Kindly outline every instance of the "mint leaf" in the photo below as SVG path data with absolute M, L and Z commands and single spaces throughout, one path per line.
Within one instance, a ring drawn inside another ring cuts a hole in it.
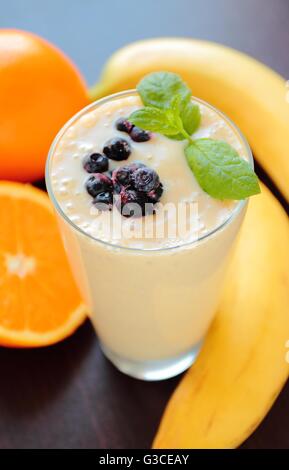
M 132 113 L 128 118 L 130 122 L 139 127 L 146 130 L 154 132 L 158 132 L 162 134 L 171 135 L 177 134 L 181 130 L 178 126 L 178 122 L 175 122 L 174 114 L 172 110 L 166 110 L 150 107 L 144 107 Z
M 188 102 L 186 106 L 181 113 L 181 117 L 183 124 L 184 128 L 189 135 L 192 135 L 198 128 L 200 124 L 201 119 L 201 115 L 199 106 L 196 104 L 190 101 L 191 102 Z
M 163 109 L 170 108 L 172 98 L 176 95 L 180 95 L 182 106 L 184 106 L 190 99 L 191 95 L 191 91 L 187 85 L 182 81 L 181 77 L 176 74 L 169 72 L 155 72 L 144 77 L 137 86 L 137 89 L 145 106 L 151 106 Z
M 180 117 L 182 121 L 183 126 L 188 135 L 192 135 L 198 128 L 200 124 L 201 118 L 200 110 L 198 105 L 189 101 L 183 109 L 180 114 Z M 184 135 L 179 133 L 180 134 L 174 135 L 169 137 L 176 140 L 183 140 L 185 139 Z
M 184 129 L 182 120 L 180 114 L 182 98 L 181 95 L 176 95 L 172 98 L 171 102 L 171 106 L 170 109 L 166 110 L 168 117 L 172 122 L 179 130 L 182 134 L 184 130 Z
M 244 199 L 252 195 L 260 193 L 260 189 L 257 177 L 254 172 L 249 163 L 241 158 L 235 150 L 228 143 L 207 138 L 198 139 L 188 145 L 185 150 L 185 154 L 189 165 L 202 189 L 214 198 L 221 199 L 231 199 L 235 200 Z

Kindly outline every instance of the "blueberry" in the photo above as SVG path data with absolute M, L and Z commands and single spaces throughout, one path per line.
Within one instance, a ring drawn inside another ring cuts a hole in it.
M 160 183 L 158 173 L 157 175 L 156 171 L 150 168 L 146 167 L 142 168 L 140 168 L 134 172 L 133 177 L 134 186 L 137 191 L 142 191 L 147 193 L 158 187 Z
M 144 209 L 145 201 L 143 195 L 136 191 L 131 189 L 129 189 L 121 192 L 122 210 L 122 214 L 126 217 L 140 217 L 144 215 Z
M 114 186 L 129 186 L 132 184 L 133 178 L 133 173 L 138 169 L 146 166 L 140 162 L 137 162 L 137 161 L 127 165 L 118 168 L 113 171 L 112 178 Z M 116 191 L 119 192 L 121 191 Z
M 116 205 L 118 209 L 124 217 L 133 217 L 135 218 L 154 213 L 153 204 L 146 196 L 143 192 L 139 192 L 133 189 L 123 188 L 120 193 L 119 197 L 116 201 Z
M 131 153 L 131 149 L 129 144 L 125 139 L 119 138 L 113 138 L 106 143 L 103 149 L 103 153 L 110 159 L 118 161 L 126 160 L 129 156 Z
M 137 169 L 146 167 L 146 165 L 141 162 L 137 161 L 135 161 L 129 165 L 132 175 Z
M 130 137 L 131 137 L 133 141 L 138 142 L 145 142 L 151 139 L 151 134 L 148 132 L 135 126 L 131 131 L 130 133 Z
M 125 132 L 129 134 L 132 130 L 134 126 L 134 125 L 126 119 L 124 118 L 119 118 L 116 122 L 116 129 L 120 131 Z
M 163 193 L 163 186 L 161 182 L 158 187 L 155 189 L 154 189 L 147 193 L 148 200 L 153 203 L 158 203 Z
M 112 192 L 113 188 L 113 185 L 111 179 L 107 176 L 103 174 L 99 173 L 98 173 L 93 176 L 90 177 L 86 182 L 86 188 L 88 193 L 94 198 L 100 193 L 105 192 L 107 191 Z
M 89 173 L 100 173 L 104 172 L 108 170 L 109 163 L 108 158 L 104 155 L 98 153 L 94 153 L 90 155 L 85 157 L 83 161 L 83 168 Z
M 114 191 L 116 194 L 120 194 L 121 190 L 122 192 L 123 186 L 121 184 L 116 181 L 113 182 L 114 187 Z
M 113 171 L 112 179 L 114 184 L 117 183 L 123 186 L 128 186 L 131 182 L 131 170 L 129 164 L 128 166 L 124 166 L 116 169 Z
M 116 206 L 121 213 L 125 217 L 142 217 L 144 210 L 144 198 L 141 194 L 134 190 L 130 189 L 123 188 L 120 193 L 116 201 Z
M 100 210 L 110 210 L 112 206 L 113 200 L 113 195 L 112 191 L 104 191 L 106 192 L 101 192 L 97 194 L 93 201 L 94 205 Z

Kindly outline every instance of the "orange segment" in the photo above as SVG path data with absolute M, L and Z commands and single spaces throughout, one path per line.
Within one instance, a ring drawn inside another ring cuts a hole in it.
M 18 183 L 0 182 L 0 334 L 0 345 L 29 347 L 42 346 L 55 343 L 70 335 L 85 319 L 85 310 L 71 273 L 61 241 L 55 217 L 48 196 L 42 191 L 31 186 Z

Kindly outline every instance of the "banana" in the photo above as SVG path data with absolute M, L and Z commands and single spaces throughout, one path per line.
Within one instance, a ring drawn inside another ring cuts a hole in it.
M 94 100 L 106 95 L 126 89 L 133 88 L 144 75 L 153 71 L 164 70 L 176 72 L 189 84 L 194 95 L 209 102 L 227 114 L 240 128 L 248 139 L 256 158 L 285 196 L 289 201 L 289 104 L 286 100 L 285 80 L 271 69 L 250 57 L 237 51 L 218 44 L 192 39 L 170 38 L 161 38 L 136 42 L 121 49 L 112 55 L 104 69 L 99 83 L 91 89 L 91 98 Z
M 217 317 L 208 334 L 205 345 L 197 361 L 181 381 L 169 402 L 153 444 L 154 448 L 233 448 L 238 446 L 253 432 L 273 404 L 288 376 L 289 366 L 285 359 L 289 330 L 288 270 L 289 264 L 289 227 L 286 215 L 269 191 L 262 185 L 262 195 L 252 198 L 230 269 L 223 297 Z M 193 39 L 162 38 L 136 42 L 121 49 L 112 56 L 104 68 L 100 82 L 91 89 L 91 98 L 94 100 L 106 95 L 134 87 L 143 76 L 153 71 L 166 70 L 178 73 L 190 86 L 194 95 L 207 101 L 223 111 L 237 124 L 248 139 L 256 158 L 289 201 L 289 104 L 286 100 L 285 80 L 272 70 L 249 56 L 221 45 Z
M 289 285 L 288 271 L 289 263 L 289 224 L 286 214 L 271 193 L 263 186 L 261 195 L 251 200 L 229 271 L 225 290 L 216 319 L 209 332 L 203 349 L 196 362 L 187 373 L 176 389 L 168 404 L 153 444 L 154 448 L 234 448 L 240 445 L 254 430 L 264 417 L 277 397 L 288 376 L 289 366 L 286 360 L 286 343 L 289 338 L 289 301 L 288 297 Z

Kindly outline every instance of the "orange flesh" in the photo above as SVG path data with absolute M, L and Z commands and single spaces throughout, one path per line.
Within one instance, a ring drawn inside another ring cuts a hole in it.
M 27 185 L 8 183 L 1 182 L 0 188 L 0 344 L 15 343 L 15 345 L 41 345 L 41 341 L 47 344 L 57 341 L 73 331 L 83 320 L 85 316 L 79 293 L 74 283 L 59 234 L 57 224 L 47 196 L 41 191 Z M 20 337 L 15 339 L 10 338 L 10 333 Z M 46 335 L 46 339 L 41 340 L 41 335 Z M 75 314 L 79 309 L 79 313 L 75 319 Z M 35 336 L 34 340 L 30 338 L 31 334 Z M 4 331 L 7 330 L 7 339 Z

